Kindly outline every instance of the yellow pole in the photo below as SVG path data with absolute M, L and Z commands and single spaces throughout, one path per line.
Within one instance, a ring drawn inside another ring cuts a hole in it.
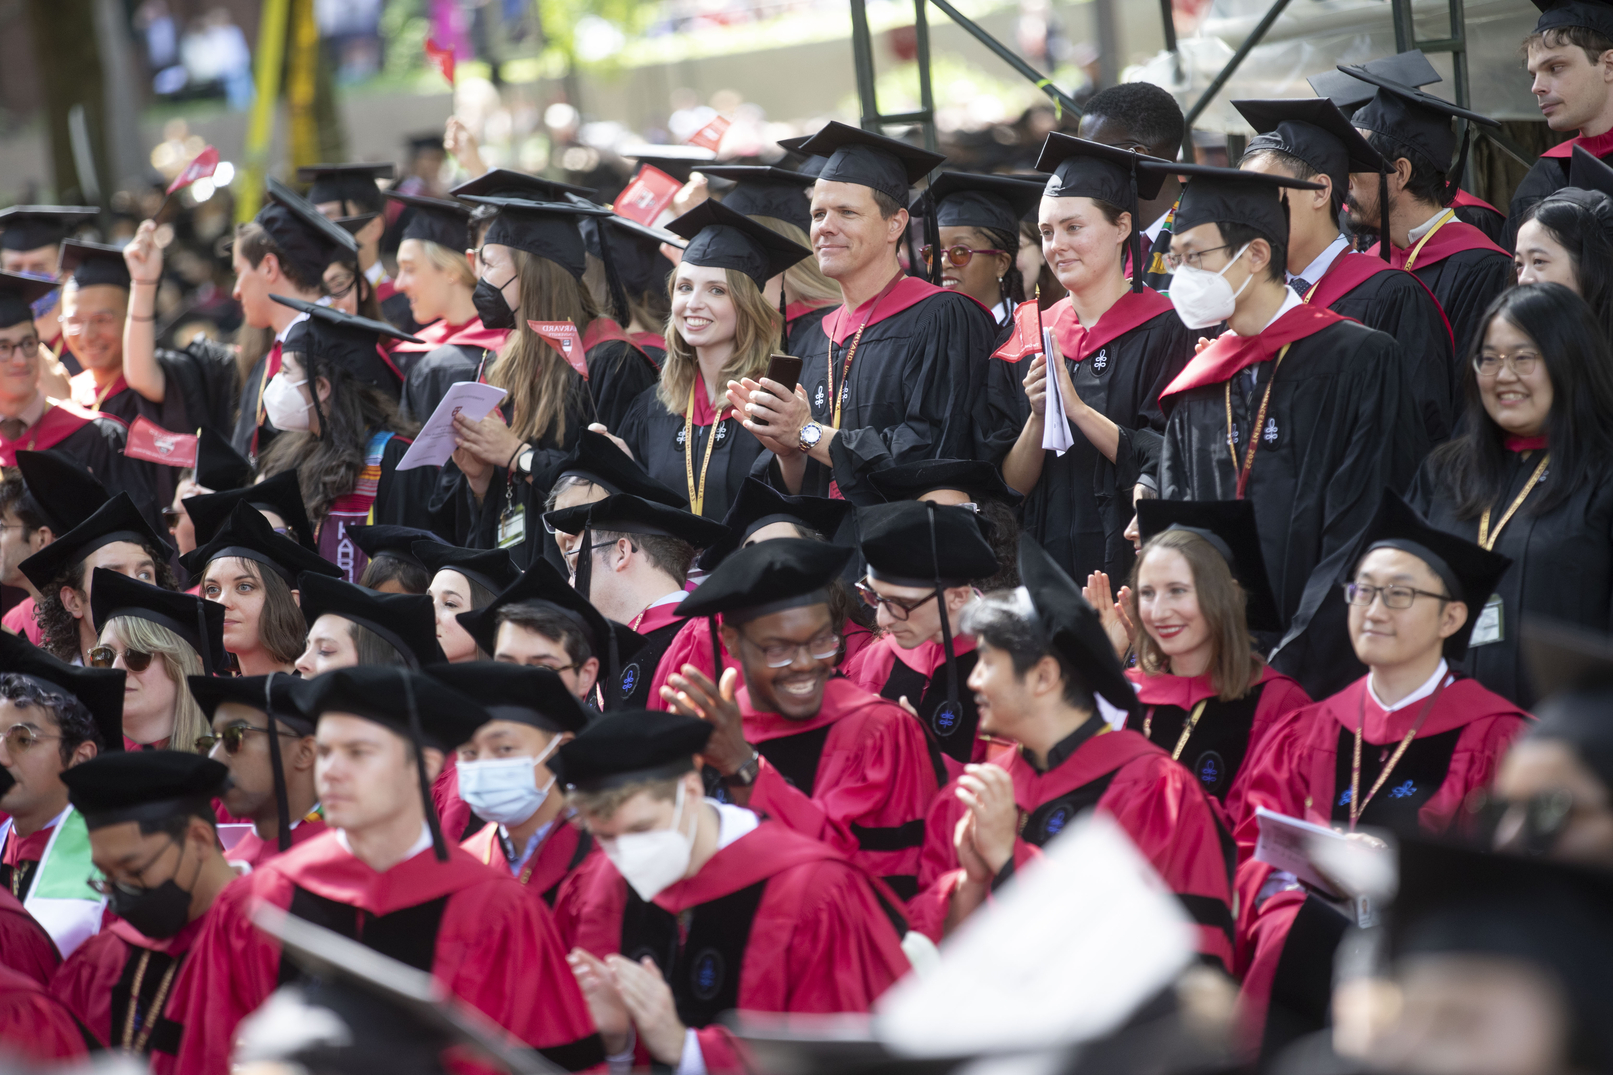
M 319 39 L 313 0 L 292 0 L 291 21 L 291 50 L 287 71 L 286 97 L 288 108 L 290 158 L 294 166 L 312 165 L 320 161 L 320 145 L 316 101 L 316 82 L 319 57 Z
M 273 134 L 284 56 L 290 0 L 264 0 L 261 11 L 255 78 L 255 98 L 250 116 L 245 147 L 247 160 L 244 181 L 236 189 L 240 192 L 236 202 L 238 223 L 253 219 L 259 209 Z

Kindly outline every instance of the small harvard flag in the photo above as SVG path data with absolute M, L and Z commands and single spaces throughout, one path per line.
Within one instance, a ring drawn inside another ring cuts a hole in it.
M 528 320 L 528 325 L 532 330 L 557 350 L 580 375 L 586 380 L 588 376 L 588 370 L 580 333 L 574 323 L 569 320 L 561 321 L 546 321 Z
M 435 39 L 428 37 L 425 43 L 425 51 L 429 60 L 435 64 L 451 86 L 455 85 L 455 77 L 456 63 L 455 54 L 452 46 L 439 44 Z
M 688 144 L 708 149 L 713 152 L 717 152 L 724 136 L 731 124 L 731 120 L 719 115 L 695 133 L 687 140 Z
M 203 178 L 207 178 L 215 175 L 220 159 L 219 151 L 211 145 L 206 145 L 174 180 L 167 189 L 166 194 L 171 195 Z
M 670 204 L 682 185 L 677 179 L 650 165 L 644 165 L 611 206 L 617 214 L 646 226 L 653 226 L 661 214 Z
M 1004 359 L 1011 362 L 1018 362 L 1029 356 L 1043 352 L 1041 320 L 1039 304 L 1035 300 L 1022 303 L 1015 310 L 1013 321 L 1013 330 L 1007 341 L 993 353 L 992 357 Z
M 143 416 L 137 416 L 128 432 L 124 453 L 127 457 L 175 467 L 194 467 L 197 459 L 198 436 L 171 432 L 160 427 Z

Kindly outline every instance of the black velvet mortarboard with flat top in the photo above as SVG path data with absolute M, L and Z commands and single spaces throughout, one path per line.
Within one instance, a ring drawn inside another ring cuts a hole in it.
M 786 150 L 785 166 L 815 181 L 828 161 L 828 157 L 824 155 L 809 153 L 800 148 L 812 139 L 812 135 L 787 138 L 778 140 L 776 144 Z
M 273 511 L 298 535 L 294 540 L 310 553 L 318 554 L 312 525 L 307 515 L 296 469 L 287 469 L 262 481 L 245 487 L 185 498 L 180 504 L 192 520 L 197 541 L 202 544 L 209 543 L 234 512 L 236 505 L 243 503 L 261 511 Z
M 365 212 L 376 211 L 382 207 L 382 192 L 378 185 L 377 180 L 391 180 L 396 174 L 395 164 L 388 163 L 350 163 L 334 164 L 324 163 L 299 167 L 296 174 L 298 182 L 311 184 L 307 197 L 310 202 L 317 205 L 333 202 L 351 202 Z
M 506 720 L 529 725 L 550 733 L 580 732 L 590 720 L 590 713 L 570 691 L 558 673 L 548 668 L 489 661 L 475 661 L 453 664 L 436 664 L 423 669 L 425 673 L 475 701 L 494 720 Z
M 451 546 L 434 538 L 415 542 L 411 547 L 412 553 L 433 575 L 442 570 L 456 571 L 495 595 L 506 589 L 520 577 L 521 572 L 506 549 L 473 549 Z
M 1115 708 L 1135 713 L 1139 708 L 1136 694 L 1123 672 L 1098 614 L 1084 598 L 1081 588 L 1027 533 L 1020 534 L 1018 565 L 1023 585 L 1028 593 L 1038 622 L 1050 646 L 1075 668 L 1089 688 Z
M 266 713 L 272 712 L 277 720 L 299 736 L 313 735 L 314 722 L 303 715 L 294 703 L 292 687 L 301 680 L 288 672 L 246 677 L 214 676 L 188 676 L 187 682 L 192 695 L 211 722 L 220 705 L 227 702 L 235 703 Z
M 726 557 L 676 609 L 680 617 L 724 615 L 726 623 L 743 622 L 791 608 L 828 602 L 828 588 L 851 557 L 852 549 L 823 542 L 792 538 L 780 538 L 739 549 Z
M 996 555 L 982 533 L 980 517 L 966 508 L 908 500 L 860 508 L 857 514 L 860 547 L 872 578 L 891 585 L 923 588 L 961 586 L 995 575 L 1000 568 Z
M 1592 0 L 1534 0 L 1534 4 L 1541 12 L 1535 28 L 1536 33 L 1579 27 L 1590 29 L 1606 38 L 1613 39 L 1613 5 Z
M 1280 631 L 1283 625 L 1262 553 L 1254 508 L 1252 501 L 1186 501 L 1147 499 L 1136 502 L 1139 534 L 1144 544 L 1157 535 L 1168 530 L 1183 530 L 1197 534 L 1212 545 L 1223 558 L 1245 595 L 1245 612 L 1248 629 L 1255 632 Z
M 226 558 L 249 559 L 276 573 L 292 588 L 296 588 L 298 576 L 309 571 L 337 578 L 342 573 L 340 568 L 292 539 L 275 532 L 267 518 L 246 499 L 236 502 L 226 520 L 205 543 L 180 558 L 180 564 L 193 577 L 200 577 L 211 560 Z
M 502 608 L 525 602 L 533 602 L 546 606 L 573 622 L 582 633 L 592 653 L 601 663 L 600 683 L 615 683 L 616 660 L 625 660 L 643 647 L 644 638 L 623 624 L 608 620 L 589 602 L 546 560 L 538 559 L 509 587 L 482 609 L 459 613 L 455 618 L 475 640 L 484 653 L 495 654 L 498 629 L 498 613 Z
M 256 471 L 250 460 L 236 450 L 225 435 L 205 426 L 199 431 L 197 455 L 194 477 L 196 483 L 209 490 L 217 492 L 242 488 L 252 483 Z
M 945 162 L 945 156 L 899 140 L 870 132 L 836 121 L 831 121 L 800 147 L 801 152 L 828 156 L 828 160 L 818 176 L 819 180 L 863 185 L 885 194 L 903 206 L 907 205 L 909 188 Z
M 638 151 L 622 153 L 626 159 L 654 167 L 684 184 L 689 182 L 694 171 L 704 171 L 704 164 L 715 163 L 716 153 L 702 147 L 670 145 L 641 146 Z
M 380 339 L 387 338 L 416 343 L 424 342 L 388 323 L 346 313 L 333 308 L 282 295 L 270 295 L 274 301 L 311 316 L 293 325 L 283 344 L 284 351 L 307 354 L 310 349 L 316 359 L 336 365 L 346 370 L 360 381 L 395 395 L 401 388 L 402 374 L 379 349 Z
M 371 631 L 394 648 L 412 669 L 445 660 L 436 636 L 436 615 L 432 597 L 425 595 L 384 593 L 321 574 L 306 572 L 299 577 L 300 605 L 306 622 L 311 627 L 321 615 L 330 614 L 350 621 Z
M 508 169 L 495 168 L 480 176 L 460 184 L 449 191 L 450 195 L 457 198 L 472 196 L 505 197 L 551 202 L 564 202 L 567 194 L 591 199 L 597 192 L 592 188 L 572 185 Z
M 1441 82 L 1442 78 L 1420 50 L 1411 50 L 1406 52 L 1368 61 L 1360 66 L 1373 73 L 1407 86 L 1420 87 Z M 1339 70 L 1329 70 L 1307 78 L 1307 82 L 1318 96 L 1330 99 L 1347 116 L 1368 102 L 1377 88 Z
M 103 484 L 75 459 L 55 449 L 42 451 L 16 451 L 16 463 L 22 477 L 26 494 L 55 534 L 65 534 L 87 519 L 111 498 Z
M 580 534 L 585 528 L 630 534 L 664 535 L 679 539 L 698 549 L 703 549 L 722 539 L 728 530 L 722 524 L 681 509 L 624 493 L 608 497 L 603 500 L 548 512 L 543 519 L 558 531 L 570 534 Z
M 140 618 L 168 629 L 184 640 L 200 657 L 205 671 L 211 674 L 223 672 L 226 662 L 223 645 L 224 605 L 181 591 L 170 591 L 110 570 L 96 568 L 91 581 L 91 603 L 93 623 L 102 630 L 113 617 Z
M 712 165 L 699 168 L 703 175 L 734 181 L 735 187 L 722 196 L 722 204 L 745 216 L 768 216 L 794 224 L 806 231 L 810 230 L 810 203 L 807 192 L 815 181 L 816 175 L 768 165 Z
M 332 262 L 351 259 L 357 255 L 358 245 L 353 235 L 319 213 L 313 204 L 273 177 L 269 177 L 266 184 L 267 202 L 254 219 L 268 234 L 285 258 L 307 279 L 317 282 Z
M 386 199 L 414 208 L 401 232 L 400 240 L 414 239 L 431 242 L 460 255 L 471 246 L 470 226 L 471 210 L 459 202 L 423 196 L 388 193 Z
M 704 750 L 714 727 L 702 719 L 668 712 L 623 709 L 601 717 L 575 738 L 559 747 L 555 756 L 559 766 L 550 765 L 562 783 L 587 793 L 634 782 L 672 778 L 694 770 L 694 756 Z
M 485 234 L 483 242 L 519 249 L 554 262 L 580 280 L 586 271 L 586 246 L 578 224 L 579 218 L 610 216 L 610 211 L 601 207 L 565 201 L 537 201 L 515 198 L 487 196 L 462 196 L 464 200 L 498 209 L 498 213 Z
M 157 822 L 188 813 L 208 810 L 208 803 L 222 792 L 230 776 L 226 765 L 202 755 L 176 750 L 120 752 L 98 756 L 64 770 L 60 776 L 68 791 L 69 802 L 83 817 L 89 831 L 125 822 Z
M 953 490 L 964 493 L 977 503 L 983 500 L 997 500 L 1014 507 L 1022 502 L 1023 496 L 1004 482 L 997 467 L 983 460 L 952 459 L 930 459 L 910 462 L 875 471 L 868 476 L 871 484 L 887 501 L 916 500 L 930 492 L 941 490 Z
M 102 742 L 100 754 L 123 751 L 122 718 L 124 700 L 125 672 L 120 669 L 99 669 L 67 664 L 28 642 L 23 636 L 0 631 L 0 674 L 17 674 L 32 680 L 35 686 L 50 693 L 65 694 L 76 698 L 91 714 Z
M 604 434 L 585 429 L 579 432 L 578 440 L 569 458 L 560 464 L 557 478 L 578 477 L 600 486 L 610 495 L 627 494 L 679 508 L 686 507 L 688 502 L 684 496 L 652 478 L 642 465 L 626 453 Z
M 1458 146 L 1451 120 L 1459 118 L 1488 127 L 1499 128 L 1500 122 L 1374 72 L 1366 67 L 1340 65 L 1339 71 L 1378 87 L 1372 99 L 1352 116 L 1353 126 L 1384 136 L 1408 152 L 1420 157 L 1439 171 L 1447 173 L 1447 183 L 1453 183 L 1459 179 L 1467 148 L 1465 139 L 1462 148 L 1462 159 L 1452 163 Z
M 708 199 L 666 225 L 669 230 L 689 240 L 682 261 L 692 265 L 738 270 L 748 276 L 760 290 L 766 287 L 768 280 L 811 255 L 811 251 L 761 224 L 713 199 Z
M 171 546 L 153 530 L 126 492 L 119 492 L 81 523 L 20 563 L 17 567 L 40 592 L 48 592 L 55 577 L 72 564 L 82 561 L 98 549 L 116 542 L 128 542 L 143 545 L 155 554 L 157 559 L 166 559 L 172 552 Z
M 97 207 L 77 206 L 19 205 L 0 210 L 0 250 L 29 251 L 60 243 L 68 237 L 71 229 L 95 218 L 100 212 Z
M 937 227 L 973 227 L 1017 234 L 1019 221 L 1038 206 L 1046 186 L 1044 182 L 1001 176 L 944 171 L 911 206 L 913 213 L 927 212 L 933 203 Z
M 1283 176 L 1209 166 L 1178 163 L 1160 164 L 1146 162 L 1139 167 L 1160 175 L 1180 174 L 1189 180 L 1180 198 L 1173 224 L 1173 234 L 1178 236 L 1205 223 L 1232 223 L 1251 227 L 1271 242 L 1286 244 L 1288 237 L 1288 214 L 1282 191 L 1286 189 L 1320 190 L 1322 185 Z
M 1148 170 L 1143 167 L 1145 162 L 1165 166 L 1171 162 L 1052 131 L 1045 140 L 1035 166 L 1037 171 L 1053 173 L 1044 186 L 1043 196 L 1051 198 L 1083 197 L 1108 203 L 1129 213 L 1133 222 L 1128 246 L 1133 264 L 1140 264 L 1142 257 L 1142 229 L 1139 225 L 1139 202 L 1156 197 L 1171 172 L 1163 170 Z M 1132 290 L 1139 293 L 1143 287 L 1143 274 L 1133 272 Z
M 1564 201 L 1576 204 L 1591 214 L 1603 231 L 1613 242 L 1613 169 L 1582 146 L 1576 145 L 1573 149 L 1570 166 L 1569 185 L 1554 191 L 1543 199 L 1541 204 L 1553 201 Z
M 1248 143 L 1246 153 L 1273 150 L 1295 157 L 1332 180 L 1334 195 L 1341 200 L 1346 195 L 1350 172 L 1379 172 L 1384 161 L 1333 102 L 1326 98 L 1285 98 L 1281 99 L 1236 100 L 1231 103 L 1257 133 Z
M 586 218 L 580 222 L 588 253 L 602 259 L 605 253 L 600 247 L 602 227 L 610 245 L 610 256 L 620 279 L 629 294 L 636 296 L 649 292 L 664 295 L 667 289 L 667 279 L 673 270 L 672 264 L 660 250 L 662 243 L 681 249 L 688 244 L 686 239 L 661 229 L 646 226 L 617 214 L 602 218 Z
M 0 328 L 8 328 L 16 324 L 30 323 L 34 320 L 31 304 L 51 292 L 56 286 L 55 282 L 12 273 L 0 272 Z
M 804 495 L 788 496 L 780 493 L 770 485 L 751 477 L 746 477 L 723 519 L 723 525 L 729 530 L 722 540 L 706 548 L 698 560 L 701 570 L 710 571 L 737 549 L 743 546 L 759 530 L 773 523 L 786 522 L 805 527 L 830 540 L 854 506 L 847 500 Z
M 70 239 L 61 243 L 58 267 L 60 272 L 69 274 L 76 287 L 111 286 L 127 290 L 131 285 L 131 277 L 123 256 L 122 247 Z
M 381 555 L 391 556 L 425 568 L 425 564 L 414 554 L 413 545 L 418 541 L 441 542 L 440 537 L 428 530 L 412 527 L 388 524 L 362 524 L 345 528 L 344 532 L 372 560 Z

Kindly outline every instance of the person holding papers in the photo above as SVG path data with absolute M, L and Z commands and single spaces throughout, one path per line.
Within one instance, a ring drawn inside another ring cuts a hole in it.
M 1252 851 L 1259 835 L 1258 807 L 1346 832 L 1372 828 L 1442 835 L 1459 822 L 1469 793 L 1489 785 L 1509 744 L 1531 716 L 1474 680 L 1454 674 L 1449 664 L 1462 658 L 1488 599 L 1513 561 L 1431 526 L 1392 492 L 1385 492 L 1378 514 L 1357 543 L 1351 569 L 1336 599 L 1346 602 L 1351 643 L 1369 673 L 1337 694 L 1287 716 L 1270 731 L 1250 761 L 1246 800 L 1249 811 L 1235 833 L 1241 855 Z M 1266 863 L 1250 858 L 1238 866 L 1240 968 L 1244 976 L 1240 1030 L 1267 1053 L 1324 1024 L 1333 952 L 1349 921 L 1341 911 Z
M 1134 437 L 1159 437 L 1166 424 L 1156 399 L 1192 357 L 1194 337 L 1165 298 L 1125 274 L 1126 256 L 1137 244 L 1136 199 L 1155 196 L 1165 177 L 1133 170 L 1137 154 L 1053 132 L 1044 144 L 1037 168 L 1052 171 L 1038 212 L 1043 248 L 1053 270 L 1070 294 L 1042 313 L 1039 325 L 1051 330 L 1063 361 L 1057 367 L 1064 413 L 1076 432 L 1068 452 L 1047 451 L 1048 365 L 1039 353 L 1027 364 L 1021 354 L 999 351 L 990 365 L 987 401 L 992 431 L 982 453 L 1000 464 L 1006 483 L 1026 496 L 1024 528 L 1074 578 L 1102 570 L 1119 579 L 1129 574 L 1134 552 L 1123 532 L 1130 518 L 1130 494 L 1138 476 Z M 1024 347 L 1043 350 L 1031 317 L 1032 332 Z

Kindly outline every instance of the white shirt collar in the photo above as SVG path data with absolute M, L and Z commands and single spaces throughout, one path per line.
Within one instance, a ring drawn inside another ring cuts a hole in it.
M 1448 663 L 1442 658 L 1432 676 L 1419 688 L 1392 706 L 1385 704 L 1376 693 L 1371 675 L 1368 676 L 1367 687 L 1371 701 L 1387 713 L 1403 708 L 1430 696 L 1448 673 Z
M 680 602 L 689 595 L 685 589 L 679 589 L 673 591 L 650 603 L 646 608 L 651 608 Z
M 1167 219 L 1170 214 L 1170 210 L 1167 210 L 1144 231 L 1144 235 L 1149 239 L 1150 244 L 1157 239 L 1163 228 Z
M 708 798 L 703 800 L 717 810 L 719 818 L 719 830 L 717 846 L 720 850 L 732 844 L 758 827 L 759 819 L 754 812 L 736 805 L 721 803 L 716 800 Z
M 1448 210 L 1442 208 L 1422 224 L 1409 230 L 1409 244 L 1422 238 Z
M 280 331 L 275 336 L 275 341 L 283 343 L 285 338 L 291 327 L 303 321 L 308 319 L 310 315 L 304 312 L 300 312 Z
M 1304 304 L 1302 299 L 1293 289 L 1284 285 L 1285 296 L 1279 308 L 1268 322 L 1259 330 L 1263 332 L 1291 309 Z
M 1348 249 L 1348 242 L 1343 235 L 1339 235 L 1308 265 L 1299 274 L 1287 274 L 1290 282 L 1297 278 L 1301 278 L 1313 285 L 1321 280 L 1338 256 Z
M 431 831 L 427 822 L 421 821 L 421 834 L 399 861 L 404 862 L 432 847 Z M 336 829 L 336 838 L 342 848 L 350 854 L 354 854 L 346 832 L 342 829 Z

